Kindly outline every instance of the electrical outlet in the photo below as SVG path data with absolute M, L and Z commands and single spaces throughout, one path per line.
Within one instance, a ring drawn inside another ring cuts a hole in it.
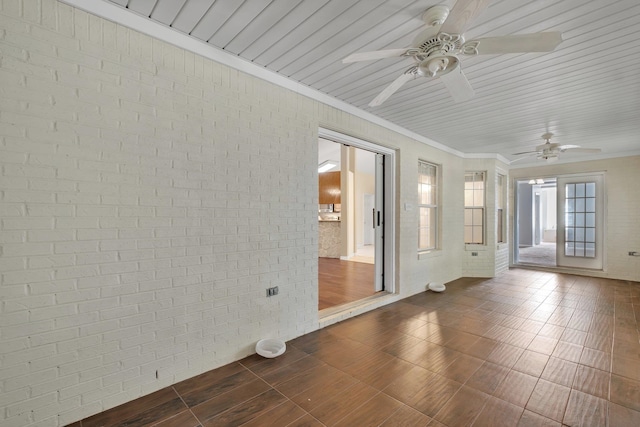
M 279 291 L 277 286 L 269 288 L 267 288 L 266 294 L 267 292 L 267 297 L 278 295 L 278 293 Z

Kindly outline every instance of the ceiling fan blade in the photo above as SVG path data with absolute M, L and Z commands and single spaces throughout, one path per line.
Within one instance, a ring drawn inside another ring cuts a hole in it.
M 465 32 L 478 15 L 488 7 L 492 0 L 457 0 L 450 12 L 447 18 L 440 29 L 441 32 L 452 34 L 461 34 Z
M 463 102 L 471 99 L 474 95 L 474 91 L 466 77 L 458 65 L 455 69 L 439 77 L 449 91 L 455 102 Z
M 513 153 L 510 155 L 533 155 L 538 153 L 538 151 L 528 151 L 524 152 Z
M 523 156 L 525 157 L 520 157 L 512 160 L 511 159 L 510 164 L 524 160 L 529 159 L 532 157 L 530 156 Z
M 571 148 L 561 149 L 562 152 L 567 151 L 569 150 L 573 152 L 588 153 L 597 153 L 601 152 L 601 149 L 595 148 L 581 148 L 577 147 L 575 148 Z
M 368 104 L 371 107 L 375 107 L 380 105 L 393 94 L 398 90 L 406 83 L 414 78 L 414 73 L 406 72 L 401 75 L 388 86 L 375 98 Z
M 365 52 L 355 53 L 350 55 L 342 60 L 343 63 L 348 63 L 380 59 L 394 57 L 399 57 L 404 55 L 409 49 L 407 47 L 402 49 L 394 49 Z
M 502 54 L 515 53 L 538 52 L 551 52 L 563 41 L 561 32 L 543 32 L 541 33 L 536 33 L 484 38 L 473 40 L 467 43 L 472 43 L 477 42 L 477 48 L 478 54 Z

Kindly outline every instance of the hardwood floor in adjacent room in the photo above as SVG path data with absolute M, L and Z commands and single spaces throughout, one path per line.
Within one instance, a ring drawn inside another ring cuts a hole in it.
M 367 263 L 348 261 L 332 258 L 326 258 L 320 257 L 318 268 L 319 310 L 320 310 L 355 301 L 371 296 L 375 294 L 374 285 L 374 264 Z
M 111 426 L 207 427 L 212 426 L 277 427 L 326 426 L 594 426 L 629 427 L 640 425 L 640 283 L 516 269 L 492 279 L 464 278 L 448 283 L 445 293 L 425 292 L 289 341 L 284 355 L 270 360 L 254 355 L 200 375 L 76 423 L 72 427 Z

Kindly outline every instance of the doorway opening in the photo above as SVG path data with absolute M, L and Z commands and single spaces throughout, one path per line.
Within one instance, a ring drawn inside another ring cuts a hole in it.
M 560 175 L 556 177 L 538 178 L 516 181 L 516 191 L 514 241 L 514 264 L 601 270 L 604 264 L 604 173 L 599 173 L 588 174 Z
M 392 182 L 393 163 L 389 164 L 391 155 L 386 148 L 329 131 L 321 131 L 318 146 L 318 168 L 319 190 L 318 223 L 318 310 L 332 309 L 343 306 L 351 306 L 355 303 L 393 291 L 393 281 L 388 272 L 393 271 L 388 241 L 389 235 L 393 233 L 393 213 L 389 214 L 388 189 Z
M 556 177 L 534 178 L 526 180 L 520 180 L 516 182 L 517 193 L 517 210 L 515 255 L 514 259 L 516 264 L 530 264 L 551 267 L 556 267 L 557 219 L 557 200 Z

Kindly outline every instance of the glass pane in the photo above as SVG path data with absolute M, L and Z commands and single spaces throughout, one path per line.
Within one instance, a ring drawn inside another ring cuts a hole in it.
M 573 256 L 575 255 L 575 251 L 573 243 L 568 242 L 566 243 L 565 244 L 565 256 Z
M 583 198 L 579 198 L 575 199 L 575 211 L 578 212 L 584 212 L 585 210 L 585 199 Z
M 586 201 L 585 211 L 588 212 L 595 212 L 595 198 L 587 198 Z
M 585 197 L 585 183 L 578 183 L 574 185 L 576 186 L 576 192 L 575 197 Z
M 466 226 L 464 227 L 465 233 L 465 243 L 473 243 L 473 227 L 471 226 Z
M 430 185 L 424 184 L 421 186 L 420 199 L 420 203 L 422 204 L 426 204 L 435 205 L 435 198 L 433 193 L 433 187 Z
M 571 242 L 575 240 L 574 234 L 575 236 L 574 229 L 575 228 L 566 228 L 566 232 L 565 235 L 566 235 L 565 239 L 567 242 Z
M 473 212 L 473 225 L 480 225 L 484 222 L 482 220 L 483 218 L 483 210 L 481 209 L 474 209 Z
M 595 243 L 587 243 L 585 247 L 585 257 L 589 257 L 593 258 L 596 256 L 595 247 Z
M 593 228 L 586 228 L 585 231 L 585 241 L 588 242 L 595 242 L 595 229 Z
M 419 249 L 425 249 L 429 246 L 427 246 L 428 236 L 428 230 L 426 229 L 419 229 Z
M 566 184 L 565 191 L 566 189 L 566 197 L 569 198 L 574 198 L 575 196 L 575 184 Z
M 474 206 L 484 206 L 484 191 L 480 190 L 475 190 L 474 193 L 474 198 L 473 200 Z
M 473 210 L 471 209 L 465 209 L 464 218 L 464 224 L 467 225 L 472 225 L 473 223 Z
M 583 213 L 576 213 L 575 216 L 575 225 L 579 227 L 584 227 L 585 225 L 585 214 Z
M 420 227 L 427 227 L 429 224 L 429 208 L 420 207 L 419 218 L 419 223 Z
M 585 239 L 585 229 L 583 228 L 575 228 L 575 241 L 578 242 L 583 242 Z
M 567 213 L 566 215 L 565 213 L 565 218 L 566 226 L 573 226 L 575 225 L 575 221 L 574 220 L 575 214 L 571 213 Z
M 482 228 L 483 227 L 475 227 L 474 225 L 473 230 L 473 243 L 477 243 L 479 244 L 483 243 Z
M 473 206 L 473 190 L 465 190 L 465 196 L 464 194 L 465 199 L 464 201 L 464 205 L 468 207 L 469 206 Z
M 579 242 L 581 243 L 576 242 L 575 245 L 575 256 L 584 257 L 585 251 L 584 243 Z
M 595 190 L 596 192 L 596 186 L 595 182 L 591 182 L 586 184 L 586 197 L 595 197 L 596 195 Z
M 586 216 L 586 221 L 585 225 L 588 227 L 595 227 L 595 213 L 587 213 Z
M 565 202 L 565 212 L 575 212 L 575 200 L 573 199 L 567 199 Z

